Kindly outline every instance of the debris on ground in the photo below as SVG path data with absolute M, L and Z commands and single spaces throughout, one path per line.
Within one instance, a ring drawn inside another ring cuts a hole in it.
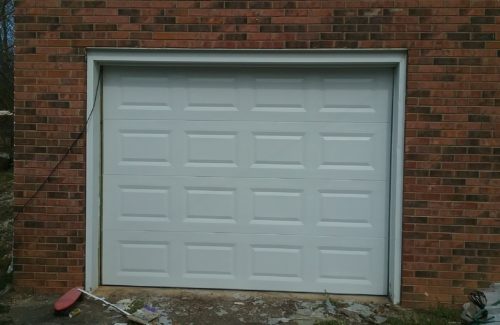
M 373 315 L 373 312 L 371 306 L 358 303 L 350 302 L 349 301 L 349 306 L 344 309 L 358 314 L 363 318 L 366 319 Z
M 58 316 L 68 316 L 69 313 L 70 319 L 78 313 L 76 310 L 73 315 L 70 313 L 74 311 L 75 304 L 82 298 L 82 293 L 79 288 L 75 287 L 65 293 L 54 302 L 54 314 Z
M 128 298 L 124 299 L 122 299 L 116 302 L 115 305 L 116 306 L 120 308 L 120 309 L 127 310 L 127 311 L 130 310 L 130 305 L 132 304 L 133 300 Z M 112 307 L 108 307 L 108 310 L 112 310 L 113 309 Z
M 68 316 L 69 318 L 73 318 L 81 314 L 81 310 L 80 308 L 76 308 L 74 309 L 70 312 Z
M 290 320 L 289 318 L 281 317 L 279 318 L 270 318 L 267 323 L 269 325 L 273 325 L 282 324 L 290 322 Z
M 369 324 L 405 324 L 404 320 L 413 317 L 413 312 L 380 300 L 348 300 L 319 295 L 294 295 L 259 292 L 249 293 L 234 293 L 225 291 L 191 290 L 166 290 L 152 291 L 128 288 L 120 289 L 107 288 L 97 290 L 96 295 L 102 297 L 122 309 L 132 311 L 145 320 L 149 315 L 156 318 L 148 322 L 152 325 L 164 325 L 193 324 L 197 325 L 256 324 L 270 325 Z M 8 324 L 49 324 L 53 325 L 76 324 L 116 325 L 133 324 L 124 316 L 91 299 L 84 299 L 74 306 L 82 311 L 79 315 L 71 320 L 66 317 L 54 317 L 51 306 L 58 297 L 29 296 L 20 296 L 14 292 L 0 299 L 0 311 L 2 311 L 1 303 L 5 305 L 5 314 L 0 314 L 0 325 L 3 315 L 11 320 Z M 458 320 L 459 316 L 458 313 L 450 315 L 450 321 Z M 431 324 L 428 322 L 409 322 L 409 324 Z M 437 322 L 434 324 L 452 324 L 449 322 Z
M 113 304 L 104 298 L 99 297 L 93 294 L 82 289 L 77 290 L 96 301 L 100 301 L 103 305 L 108 307 L 107 311 L 113 310 L 118 312 L 132 322 L 135 323 L 147 325 L 156 320 L 162 316 L 166 316 L 161 314 L 161 310 L 157 308 L 150 304 L 145 304 L 142 299 L 128 299 L 130 300 L 123 299 L 118 302 L 120 304 Z
M 220 308 L 215 312 L 217 316 L 221 317 L 228 314 L 229 313 L 225 310 L 221 308 Z
M 462 320 L 468 324 L 481 324 L 485 323 L 492 324 L 500 324 L 500 283 L 494 283 L 489 288 L 482 290 L 474 291 L 469 294 L 469 301 L 463 305 L 463 311 L 461 315 Z
M 160 316 L 160 318 L 158 320 L 158 325 L 172 325 L 172 321 L 167 317 L 165 316 Z
M 329 315 L 334 316 L 336 313 L 336 308 L 332 303 L 329 297 L 327 296 L 324 303 L 325 307 L 325 310 Z
M 384 324 L 382 323 L 386 322 L 387 318 L 382 316 L 376 315 L 374 316 L 373 317 L 373 322 L 376 324 Z
M 240 292 L 233 294 L 234 299 L 241 300 L 239 301 L 244 301 L 250 299 L 250 296 L 243 293 L 238 293 Z
M 139 319 L 141 319 L 147 322 L 150 322 L 160 317 L 160 314 L 157 312 L 153 312 L 145 308 L 141 308 L 141 309 L 136 310 L 132 315 Z

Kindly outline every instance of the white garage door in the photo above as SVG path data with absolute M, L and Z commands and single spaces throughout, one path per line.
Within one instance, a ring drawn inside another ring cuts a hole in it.
M 150 67 L 106 67 L 104 74 L 103 175 L 103 228 L 102 283 L 109 285 L 127 285 L 171 287 L 219 288 L 346 293 L 385 295 L 387 291 L 388 237 L 388 205 L 390 126 L 392 103 L 392 70 L 369 68 L 324 68 Z

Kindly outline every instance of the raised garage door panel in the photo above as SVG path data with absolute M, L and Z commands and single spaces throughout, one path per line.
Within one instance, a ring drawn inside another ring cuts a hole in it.
M 177 231 L 186 232 L 193 231 L 200 232 L 278 234 L 290 234 L 332 236 L 340 237 L 351 236 L 385 238 L 385 207 L 384 196 L 386 184 L 382 181 L 313 180 L 306 182 L 300 179 L 281 179 L 255 178 L 251 179 L 211 177 L 116 176 L 108 176 L 103 190 L 108 194 L 104 210 L 104 229 L 134 230 Z
M 379 150 L 387 144 L 389 134 L 385 123 L 268 122 L 244 121 L 209 121 L 145 120 L 108 120 L 106 124 L 105 146 L 106 146 L 104 169 L 104 174 L 141 175 L 174 175 L 242 177 L 319 178 L 385 180 L 388 172 L 387 152 Z
M 112 277 L 103 280 L 106 284 L 152 286 L 168 286 L 206 288 L 216 288 L 316 292 L 332 292 L 343 293 L 386 294 L 386 280 L 374 275 L 382 272 L 373 268 L 380 263 L 380 257 L 385 254 L 385 245 L 382 239 L 347 237 L 340 238 L 320 236 L 316 237 L 295 235 L 280 236 L 276 235 L 197 232 L 148 232 L 132 231 L 108 230 L 103 253 L 106 258 L 106 263 L 116 265 L 107 271 L 115 272 Z
M 388 69 L 321 69 L 301 68 L 287 69 L 254 68 L 250 69 L 224 68 L 176 68 L 106 67 L 106 109 L 104 113 L 104 119 L 150 120 L 166 119 L 185 120 L 295 121 L 372 122 L 388 123 L 391 114 L 392 96 L 392 71 Z
M 106 67 L 104 75 L 103 194 L 103 247 L 102 284 L 247 289 L 375 294 L 387 294 L 387 262 L 388 192 L 392 74 L 390 69 L 354 69 L 188 68 Z

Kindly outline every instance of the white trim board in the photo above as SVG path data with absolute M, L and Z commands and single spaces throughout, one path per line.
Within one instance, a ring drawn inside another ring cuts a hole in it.
M 390 198 L 389 257 L 389 267 L 388 292 L 393 303 L 399 304 L 401 293 L 402 220 L 404 132 L 406 75 L 406 50 L 220 50 L 148 49 L 120 49 L 92 48 L 87 50 L 87 115 L 91 112 L 95 96 L 100 96 L 100 90 L 96 91 L 101 67 L 110 65 L 149 66 L 169 65 L 184 66 L 335 66 L 359 66 L 394 67 L 394 88 L 392 124 Z M 101 187 L 101 118 L 102 108 L 98 97 L 96 106 L 87 126 L 86 213 L 86 236 L 85 289 L 95 290 L 100 284 L 100 221 Z

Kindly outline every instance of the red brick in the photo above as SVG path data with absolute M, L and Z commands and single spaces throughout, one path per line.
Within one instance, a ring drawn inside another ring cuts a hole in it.
M 499 243 L 500 227 L 497 222 L 500 198 L 495 191 L 498 187 L 499 107 L 499 81 L 500 20 L 497 0 L 446 0 L 262 1 L 180 1 L 127 1 L 127 10 L 119 0 L 106 1 L 103 8 L 73 7 L 63 7 L 64 0 L 25 0 L 16 5 L 16 118 L 15 204 L 23 204 L 65 151 L 75 134 L 81 130 L 86 108 L 85 51 L 86 47 L 221 48 L 281 49 L 286 48 L 408 48 L 408 71 L 405 151 L 403 261 L 403 304 L 416 307 L 430 307 L 439 300 L 444 303 L 459 304 L 465 300 L 467 292 L 487 282 L 499 281 L 499 257 L 490 256 L 495 249 L 465 248 L 465 242 Z M 16 261 L 15 285 L 20 289 L 42 293 L 64 292 L 67 287 L 82 285 L 84 277 L 84 217 L 85 199 L 84 144 L 82 140 L 53 178 L 15 223 Z

